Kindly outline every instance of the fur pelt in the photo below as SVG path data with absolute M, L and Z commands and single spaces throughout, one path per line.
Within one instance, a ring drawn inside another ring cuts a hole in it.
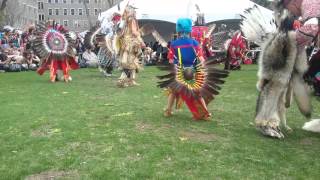
M 258 129 L 265 135 L 278 138 L 284 138 L 280 124 L 287 130 L 291 130 L 286 124 L 286 115 L 285 117 L 286 108 L 289 108 L 294 97 L 301 113 L 308 119 L 311 117 L 311 105 L 309 95 L 309 90 L 303 78 L 304 74 L 308 69 L 306 52 L 304 48 L 299 48 L 296 39 L 296 32 L 292 30 L 292 19 L 293 15 L 285 9 L 281 0 L 275 3 L 274 19 L 268 19 L 262 16 L 261 12 L 258 7 L 247 10 L 243 15 L 243 21 L 241 27 L 247 39 L 255 42 L 261 46 L 262 50 L 259 61 L 259 65 L 257 89 L 259 90 L 259 95 L 257 101 L 255 122 Z
M 262 48 L 262 53 L 259 60 L 258 82 L 257 87 L 259 91 L 259 96 L 257 101 L 256 116 L 255 121 L 257 126 L 261 131 L 265 135 L 278 138 L 283 138 L 284 136 L 280 128 L 280 122 L 282 122 L 283 127 L 286 129 L 290 129 L 286 124 L 285 110 L 290 106 L 292 94 L 294 95 L 298 106 L 301 112 L 306 118 L 310 118 L 311 114 L 311 105 L 309 96 L 308 87 L 303 79 L 303 76 L 308 67 L 307 64 L 307 57 L 304 50 L 299 50 L 296 44 L 295 32 L 281 32 L 271 35 Z

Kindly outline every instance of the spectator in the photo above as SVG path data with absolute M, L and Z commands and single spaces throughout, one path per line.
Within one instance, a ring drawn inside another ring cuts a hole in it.
M 10 32 L 9 31 L 5 31 L 1 39 L 1 46 L 4 48 L 9 48 L 9 40 Z
M 84 53 L 83 54 L 83 59 L 85 62 L 87 66 L 87 67 L 96 68 L 98 67 L 98 59 L 96 54 L 92 51 L 93 47 L 88 47 Z
M 31 70 L 35 71 L 39 66 L 40 60 L 33 52 L 34 51 L 28 50 L 23 53 L 24 59 L 23 66 L 27 66 L 25 68 L 29 70 Z

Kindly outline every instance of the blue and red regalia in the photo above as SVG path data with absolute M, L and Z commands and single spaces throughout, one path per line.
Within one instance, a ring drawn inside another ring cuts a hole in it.
M 75 56 L 75 51 L 74 49 L 75 45 L 75 41 L 70 35 L 67 29 L 66 29 L 61 25 L 56 24 L 54 23 L 49 25 L 42 24 L 38 24 L 35 34 L 36 38 L 33 41 L 33 47 L 32 47 L 41 60 L 41 65 L 37 71 L 41 76 L 46 70 L 50 70 L 50 78 L 51 82 L 55 82 L 58 70 L 62 70 L 65 83 L 72 79 L 69 74 L 69 70 L 73 69 L 77 69 L 80 67 L 76 61 Z
M 228 72 L 214 68 L 214 62 L 206 62 L 203 57 L 201 48 L 198 42 L 190 37 L 190 35 L 192 28 L 192 23 L 191 19 L 179 19 L 176 24 L 176 28 L 179 37 L 171 43 L 168 55 L 169 62 L 173 65 L 170 69 L 170 74 L 157 77 L 163 81 L 159 82 L 159 87 L 168 89 L 169 94 L 168 101 L 168 105 L 165 111 L 165 116 L 171 116 L 174 102 L 181 104 L 178 102 L 185 102 L 192 114 L 195 120 L 205 119 L 206 121 L 211 115 L 207 108 L 207 104 L 213 99 L 215 95 L 219 94 L 220 87 L 219 85 L 225 82 L 221 79 L 228 76 Z

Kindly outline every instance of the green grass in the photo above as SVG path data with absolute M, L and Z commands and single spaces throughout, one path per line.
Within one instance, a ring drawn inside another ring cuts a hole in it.
M 72 72 L 73 81 L 68 84 L 60 82 L 53 84 L 49 82 L 48 74 L 40 76 L 33 72 L 11 73 L 0 73 L 0 179 L 22 179 L 30 175 L 36 174 L 47 171 L 76 171 L 81 179 L 318 179 L 320 175 L 320 135 L 302 131 L 301 128 L 305 120 L 295 105 L 288 112 L 288 124 L 294 131 L 283 140 L 277 140 L 263 137 L 255 129 L 253 124 L 255 107 L 255 101 L 257 94 L 255 86 L 257 66 L 244 66 L 242 71 L 232 72 L 219 96 L 208 106 L 213 115 L 212 122 L 196 122 L 191 120 L 191 114 L 185 107 L 170 118 L 164 118 L 162 114 L 166 103 L 166 98 L 161 89 L 157 88 L 155 75 L 164 74 L 154 67 L 149 67 L 140 73 L 138 81 L 142 86 L 120 89 L 116 87 L 117 75 L 110 79 L 104 79 L 95 69 L 83 69 Z M 320 117 L 319 101 L 313 100 L 315 117 Z

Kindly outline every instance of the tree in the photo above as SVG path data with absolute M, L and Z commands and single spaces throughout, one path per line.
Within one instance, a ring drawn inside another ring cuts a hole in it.
M 115 6 L 115 0 L 110 0 L 106 1 L 108 2 L 108 7 L 110 7 L 111 8 L 114 4 Z
M 269 9 L 273 8 L 272 7 L 272 2 L 268 0 L 250 0 L 260 5 Z
M 25 6 L 23 6 L 20 4 L 19 4 L 18 0 L 12 0 L 8 1 L 7 0 L 3 0 L 3 1 L 1 5 L 2 8 L 4 1 L 7 1 L 5 6 L 4 4 L 3 15 L 3 19 L 2 23 L 6 25 L 9 25 L 13 27 L 21 27 L 24 25 L 23 18 L 23 14 L 25 10 Z
M 2 0 L 0 8 L 1 13 L 5 8 L 7 4 L 7 1 L 9 0 Z
M 0 8 L 0 25 L 2 25 L 2 22 L 4 18 L 4 11 L 6 7 L 7 3 L 8 0 L 2 0 Z
M 84 3 L 85 10 L 89 24 L 90 28 L 90 30 L 93 26 L 90 16 L 90 12 L 88 10 L 87 1 L 85 0 L 83 0 L 83 5 Z

